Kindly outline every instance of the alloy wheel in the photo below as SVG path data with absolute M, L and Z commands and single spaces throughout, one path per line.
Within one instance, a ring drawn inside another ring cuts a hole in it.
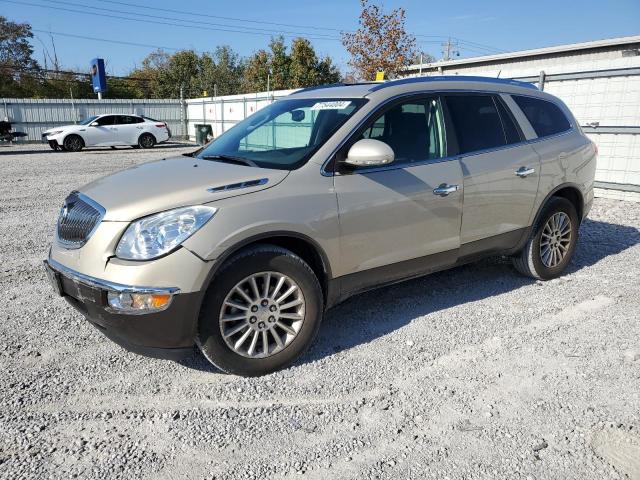
M 548 219 L 543 228 L 540 240 L 540 254 L 542 262 L 547 268 L 552 268 L 558 266 L 564 259 L 569 251 L 572 239 L 572 229 L 570 217 L 564 212 L 556 212 Z
M 276 354 L 288 346 L 298 335 L 305 318 L 305 300 L 302 290 L 292 278 L 279 272 L 257 272 L 237 283 L 226 296 L 220 312 L 219 321 L 222 337 L 229 348 L 237 354 L 250 358 L 264 358 Z

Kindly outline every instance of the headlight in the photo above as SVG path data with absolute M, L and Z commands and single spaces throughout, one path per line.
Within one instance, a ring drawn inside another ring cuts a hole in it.
M 192 206 L 166 211 L 137 220 L 129 226 L 120 240 L 116 249 L 116 256 L 122 259 L 135 260 L 149 260 L 167 254 L 176 248 L 205 224 L 217 212 L 217 208 L 206 206 Z
M 57 135 L 63 132 L 63 130 L 57 130 L 59 131 L 55 131 L 45 132 L 46 136 L 50 136 Z

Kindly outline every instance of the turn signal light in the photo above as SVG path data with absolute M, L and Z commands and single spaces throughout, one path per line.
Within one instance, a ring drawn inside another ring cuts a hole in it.
M 109 291 L 108 294 L 108 304 L 111 310 L 117 313 L 134 314 L 142 314 L 160 311 L 166 309 L 171 303 L 173 295 L 166 293 L 142 293 L 124 292 L 122 293 Z

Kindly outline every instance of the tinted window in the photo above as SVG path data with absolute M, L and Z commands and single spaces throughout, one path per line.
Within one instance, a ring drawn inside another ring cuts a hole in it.
M 114 124 L 115 116 L 113 115 L 109 115 L 101 117 L 95 121 L 101 126 L 109 125 L 113 125 Z
M 505 134 L 507 144 L 517 143 L 522 141 L 521 133 L 511 112 L 506 106 L 501 98 L 497 97 L 494 97 L 500 116 Z
M 369 138 L 378 140 L 388 144 L 393 149 L 395 156 L 395 163 L 407 163 L 432 159 L 441 158 L 446 155 L 446 144 L 444 134 L 444 123 L 439 101 L 434 98 L 421 100 L 416 100 L 396 105 L 372 121 L 362 134 L 361 138 Z
M 499 115 L 492 97 L 488 95 L 458 95 L 447 97 L 447 104 L 456 133 L 460 154 L 502 146 L 506 144 L 505 137 Z
M 566 117 L 558 106 L 550 102 L 534 98 L 514 95 L 513 98 L 525 115 L 531 124 L 538 137 L 543 137 L 566 131 L 570 128 L 570 124 Z
M 116 124 L 120 124 L 127 125 L 129 124 L 140 123 L 142 120 L 137 117 L 131 116 L 120 115 L 116 116 Z

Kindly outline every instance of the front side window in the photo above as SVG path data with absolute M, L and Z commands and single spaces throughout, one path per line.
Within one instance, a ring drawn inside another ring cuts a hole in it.
M 550 102 L 530 97 L 512 95 L 512 97 L 527 118 L 539 138 L 567 131 L 571 128 L 569 121 L 558 106 Z
M 427 98 L 425 99 L 413 100 L 395 105 L 369 123 L 360 137 L 378 140 L 388 144 L 394 152 L 395 157 L 394 164 L 403 164 L 441 158 L 446 157 L 446 147 L 444 123 L 439 100 L 435 98 Z
M 249 160 L 262 168 L 294 169 L 306 162 L 316 150 L 330 138 L 333 133 L 365 103 L 365 99 L 284 99 L 273 103 L 244 120 L 212 142 L 196 156 L 203 159 L 221 156 L 234 157 Z
M 446 101 L 458 142 L 459 152 L 461 154 L 498 147 L 506 145 L 506 140 L 499 114 L 494 101 L 491 95 L 471 94 L 453 95 L 447 97 Z
M 112 125 L 114 124 L 115 116 L 113 115 L 109 115 L 98 118 L 96 121 L 100 126 L 105 126 Z

